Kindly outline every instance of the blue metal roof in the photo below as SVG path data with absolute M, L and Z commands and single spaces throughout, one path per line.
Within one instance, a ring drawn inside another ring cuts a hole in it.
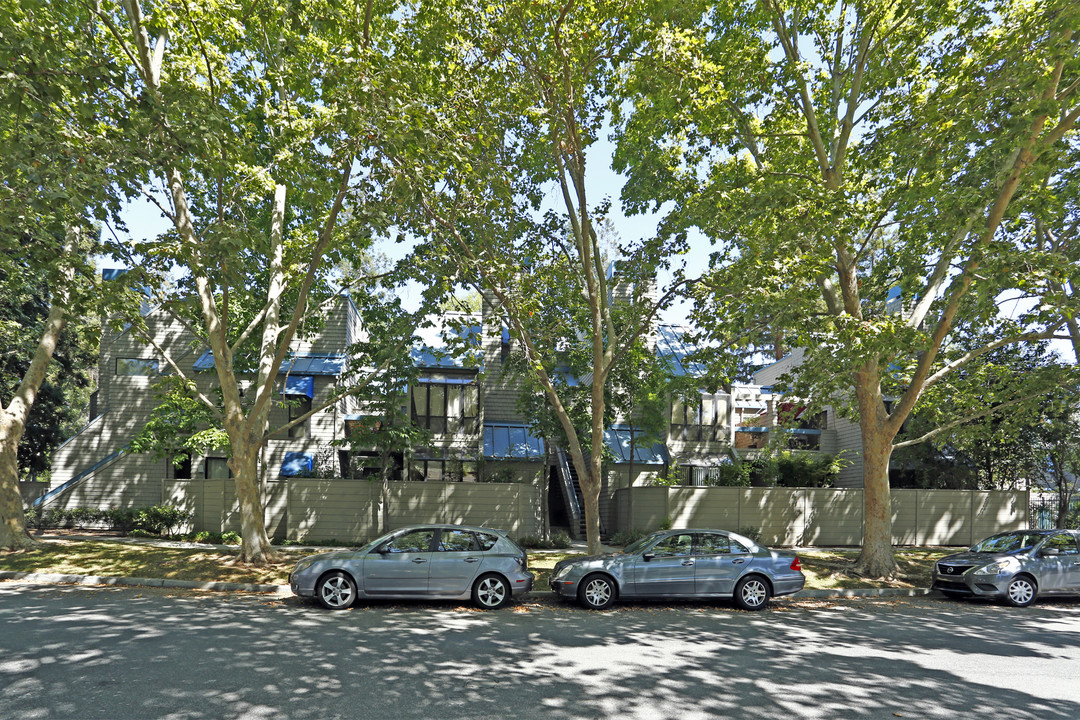
M 282 364 L 278 374 L 301 375 L 312 376 L 316 375 L 325 376 L 340 376 L 344 370 L 347 360 L 346 355 L 342 354 L 310 354 L 296 355 L 286 359 Z M 215 365 L 212 351 L 207 350 L 194 362 L 194 369 L 198 371 L 207 371 L 213 369 Z
M 631 450 L 631 428 L 626 426 L 614 426 L 605 431 L 605 443 L 615 456 L 615 462 L 626 464 L 631 462 L 631 455 L 635 464 L 662 465 L 666 463 L 668 458 L 666 448 L 663 443 L 656 443 L 650 446 L 644 446 L 640 444 L 643 434 L 639 432 L 634 432 L 634 439 L 639 444 Z
M 656 352 L 658 356 L 667 359 L 671 364 L 674 375 L 678 377 L 686 376 L 699 377 L 705 374 L 705 368 L 702 363 L 686 360 L 687 356 L 697 349 L 683 337 L 690 331 L 690 327 L 675 325 L 659 325 L 657 329 L 657 337 Z
M 470 369 L 474 368 L 475 364 L 466 364 L 463 358 L 451 354 L 445 345 L 441 347 L 434 347 L 424 344 L 413 348 L 410 354 L 416 366 L 424 368 L 445 368 Z M 444 336 L 448 346 L 451 343 L 468 346 L 471 350 L 479 352 L 481 348 L 481 326 L 478 322 L 460 327 L 443 329 L 453 334 L 454 338 L 448 339 Z
M 484 457 L 492 459 L 540 460 L 544 457 L 543 443 L 541 439 L 532 434 L 525 425 L 489 423 L 484 425 Z

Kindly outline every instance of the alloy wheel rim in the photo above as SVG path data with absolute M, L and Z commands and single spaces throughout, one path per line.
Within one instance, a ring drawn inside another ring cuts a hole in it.
M 322 590 L 322 596 L 324 600 L 328 604 L 335 606 L 339 606 L 347 603 L 351 596 L 351 589 L 348 584 L 343 578 L 335 577 L 324 583 Z
M 505 597 L 505 588 L 501 582 L 493 578 L 490 578 L 483 581 L 480 586 L 478 593 L 478 597 L 483 604 L 487 606 L 494 606 L 500 604 Z
M 610 588 L 606 582 L 601 580 L 595 580 L 586 587 L 586 597 L 590 604 L 595 605 L 601 605 L 607 602 L 611 593 Z
M 746 604 L 753 606 L 758 606 L 764 601 L 766 594 L 764 585 L 758 581 L 754 581 L 744 584 L 742 591 L 742 597 Z

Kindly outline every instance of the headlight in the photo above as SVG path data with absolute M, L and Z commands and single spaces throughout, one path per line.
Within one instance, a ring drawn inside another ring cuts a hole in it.
M 982 574 L 995 575 L 1010 570 L 1014 564 L 1014 560 L 1006 559 L 988 565 L 981 568 L 976 571 L 977 574 Z
M 296 565 L 294 569 L 294 573 L 299 573 L 306 570 L 312 566 L 316 562 L 312 559 L 301 559 Z
M 556 570 L 551 579 L 553 581 L 557 581 L 563 578 L 569 574 L 572 566 L 566 565 Z

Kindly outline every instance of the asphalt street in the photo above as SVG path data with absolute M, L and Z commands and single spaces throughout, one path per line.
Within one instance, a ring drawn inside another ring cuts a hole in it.
M 931 598 L 776 601 L 770 611 L 746 614 L 726 604 L 625 605 L 608 612 L 592 613 L 551 602 L 525 602 L 497 612 L 481 612 L 456 603 L 370 604 L 333 613 L 294 598 L 142 588 L 55 586 L 0 583 L 0 718 L 166 718 L 180 720 L 211 718 L 629 718 L 981 718 L 1006 714 L 1013 719 L 1074 720 L 1080 716 L 1080 602 L 1049 599 L 1022 611 L 986 603 L 957 603 Z

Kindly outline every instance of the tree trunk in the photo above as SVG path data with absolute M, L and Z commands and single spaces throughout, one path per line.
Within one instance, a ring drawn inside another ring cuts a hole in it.
M 61 333 L 66 323 L 66 315 L 70 292 L 70 285 L 74 279 L 75 271 L 73 263 L 67 263 L 62 272 L 50 304 L 50 311 L 33 358 L 7 408 L 0 407 L 0 548 L 17 549 L 30 547 L 36 544 L 26 531 L 23 504 L 18 485 L 19 479 L 17 453 L 27 419 L 41 385 L 44 381 Z M 68 226 L 63 249 L 64 258 L 73 257 L 79 239 L 79 229 Z
M 893 441 L 897 427 L 886 411 L 881 390 L 877 359 L 875 358 L 854 374 L 854 379 L 860 417 L 860 428 L 863 447 L 864 509 L 864 520 L 862 550 L 855 566 L 855 573 L 872 577 L 890 577 L 897 571 L 892 549 L 892 519 L 890 486 L 888 473 Z
M 881 429 L 870 427 L 864 422 L 862 430 L 864 471 L 864 524 L 862 550 L 854 568 L 858 574 L 874 577 L 890 577 L 895 573 L 896 565 L 892 550 L 892 537 L 891 496 L 888 473 L 889 462 L 891 454 L 891 438 Z
M 379 523 L 380 533 L 383 534 L 390 531 L 389 508 L 389 453 L 383 452 L 381 455 L 381 486 L 379 504 Z
M 0 410 L 0 548 L 15 550 L 33 547 L 37 544 L 26 531 L 23 503 L 18 484 L 17 450 L 22 433 L 23 425 L 12 414 L 5 410 Z
M 265 519 L 259 489 L 257 466 L 259 444 L 244 438 L 231 438 L 231 454 L 229 465 L 233 473 L 240 512 L 242 545 L 241 554 L 241 561 L 256 564 L 264 564 L 273 559 L 273 551 L 265 527 Z

